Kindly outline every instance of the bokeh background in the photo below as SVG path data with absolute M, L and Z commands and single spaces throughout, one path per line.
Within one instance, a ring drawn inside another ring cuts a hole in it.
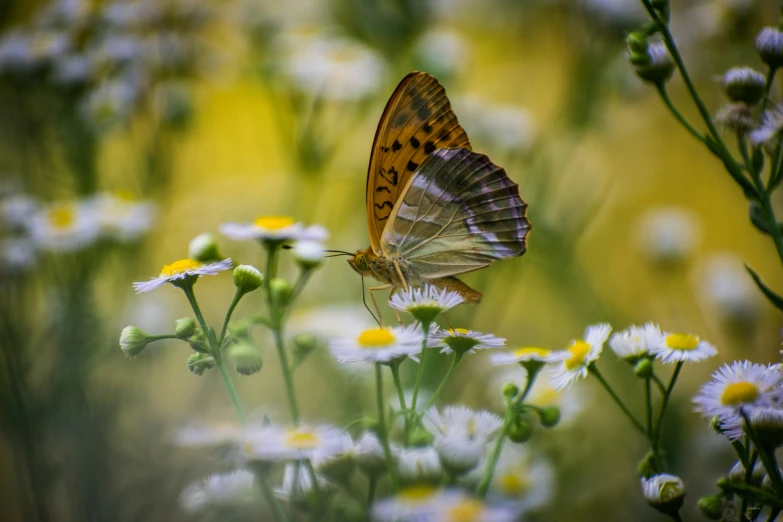
M 4 520 L 197 520 L 180 505 L 184 486 L 220 466 L 215 457 L 176 446 L 176 430 L 198 421 L 231 422 L 233 413 L 216 372 L 197 377 L 186 370 L 187 345 L 174 341 L 160 343 L 127 361 L 116 343 L 122 326 L 133 323 L 151 333 L 171 333 L 174 319 L 190 314 L 186 300 L 173 286 L 136 296 L 129 284 L 157 275 L 162 265 L 187 256 L 188 241 L 201 232 L 216 233 L 220 224 L 276 213 L 330 229 L 329 247 L 351 251 L 368 245 L 364 208 L 366 168 L 376 124 L 394 85 L 410 70 L 426 70 L 441 79 L 476 150 L 486 152 L 518 182 L 533 224 L 528 254 L 465 277 L 486 295 L 483 304 L 453 312 L 452 323 L 505 337 L 511 345 L 563 347 L 593 322 L 607 321 L 619 328 L 652 320 L 669 329 L 698 333 L 720 349 L 719 359 L 686 368 L 665 431 L 670 464 L 688 485 L 687 518 L 698 517 L 693 504 L 733 462 L 727 448 L 691 410 L 690 397 L 720 362 L 746 357 L 762 363 L 779 361 L 781 316 L 759 295 L 742 264 L 752 266 L 772 288 L 783 289 L 783 277 L 771 243 L 750 225 L 746 202 L 722 167 L 678 126 L 650 88 L 640 82 L 625 61 L 623 36 L 645 19 L 636 0 L 432 0 L 54 1 L 0 1 L 0 356 L 0 499 Z M 548 461 L 557 479 L 547 483 L 549 504 L 526 516 L 533 520 L 622 520 L 661 517 L 643 506 L 635 470 L 645 447 L 599 389 L 580 381 L 577 419 L 531 442 L 532 451 Z M 673 30 L 709 107 L 716 112 L 724 102 L 718 78 L 731 65 L 761 66 L 752 43 L 760 27 L 777 24 L 779 5 L 754 0 L 693 0 L 674 3 Z M 341 258 L 333 258 L 314 276 L 291 319 L 290 333 L 312 331 L 324 340 L 372 323 L 362 304 L 360 279 Z M 296 374 L 304 418 L 344 424 L 362 413 L 366 381 L 361 373 L 346 373 L 321 348 Z M 477 355 L 464 363 L 445 393 L 446 401 L 499 410 L 501 386 L 511 378 Z M 261 374 L 236 380 L 246 409 L 285 421 L 282 383 L 270 341 L 259 331 L 255 339 L 266 360 Z M 227 276 L 203 279 L 195 288 L 207 317 L 219 322 L 234 292 Z M 608 354 L 600 365 L 633 405 L 641 408 L 642 392 L 622 364 Z M 263 267 L 260 247 L 221 238 L 221 251 L 237 261 Z M 669 89 L 686 116 L 697 117 L 677 77 Z M 261 300 L 250 296 L 240 304 L 236 317 L 261 309 Z M 221 519 L 258 520 L 259 514 L 234 510 Z

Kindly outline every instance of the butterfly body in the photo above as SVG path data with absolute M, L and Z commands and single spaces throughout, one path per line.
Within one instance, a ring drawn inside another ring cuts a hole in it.
M 526 216 L 527 204 L 520 198 L 517 184 L 485 155 L 473 152 L 465 130 L 460 126 L 440 83 L 428 73 L 414 72 L 405 77 L 392 95 L 383 113 L 374 141 L 367 178 L 367 215 L 371 246 L 356 252 L 348 262 L 360 275 L 372 277 L 394 291 L 428 284 L 458 292 L 469 302 L 480 302 L 481 294 L 453 276 L 489 266 L 495 260 L 522 255 L 526 249 L 526 239 L 530 226 Z

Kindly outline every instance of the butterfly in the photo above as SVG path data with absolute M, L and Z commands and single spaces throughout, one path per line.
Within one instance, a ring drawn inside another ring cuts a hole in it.
M 454 276 L 487 267 L 495 260 L 523 255 L 531 225 L 526 216 L 527 205 L 519 195 L 518 185 L 509 178 L 504 169 L 494 164 L 486 155 L 473 152 L 466 132 L 460 125 L 442 86 L 434 76 L 423 72 L 411 72 L 396 87 L 383 112 L 373 142 L 366 184 L 366 210 L 371 247 L 355 252 L 348 262 L 353 269 L 363 276 L 370 276 L 384 284 L 370 289 L 370 295 L 378 312 L 373 291 L 385 289 L 399 290 L 428 284 L 458 292 L 467 302 L 478 303 L 483 295 Z

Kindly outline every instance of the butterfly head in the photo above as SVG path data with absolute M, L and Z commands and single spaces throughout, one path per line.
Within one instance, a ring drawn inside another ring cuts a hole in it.
M 372 276 L 372 270 L 371 268 L 372 260 L 376 257 L 370 248 L 363 250 L 358 250 L 353 256 L 347 260 L 350 266 L 358 273 L 363 276 L 367 275 Z

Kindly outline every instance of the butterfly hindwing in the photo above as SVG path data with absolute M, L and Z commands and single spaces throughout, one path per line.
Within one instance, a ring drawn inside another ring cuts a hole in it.
M 482 268 L 499 259 L 522 255 L 526 249 L 526 239 L 530 226 L 526 216 L 527 205 L 519 196 L 518 185 L 509 178 L 504 170 L 490 161 L 487 156 L 464 149 L 439 149 L 429 156 L 416 171 L 393 210 L 382 236 L 381 247 L 384 254 L 389 258 L 403 257 L 411 269 L 426 279 L 442 278 Z
M 373 143 L 367 180 L 366 195 L 368 225 L 371 247 L 375 253 L 380 253 L 380 237 L 395 205 L 412 175 L 435 150 L 443 148 L 462 148 L 470 150 L 470 142 L 464 130 L 459 124 L 442 85 L 431 75 L 421 72 L 412 72 L 403 79 L 393 93 L 382 115 Z

